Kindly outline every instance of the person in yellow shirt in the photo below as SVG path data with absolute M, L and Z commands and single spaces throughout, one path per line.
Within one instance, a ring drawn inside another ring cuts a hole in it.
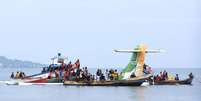
M 18 79 L 20 75 L 20 72 L 17 71 L 15 78 Z
M 118 73 L 116 68 L 114 74 L 114 79 L 117 80 L 118 80 Z
M 168 74 L 168 80 L 174 80 L 174 76 L 172 74 Z

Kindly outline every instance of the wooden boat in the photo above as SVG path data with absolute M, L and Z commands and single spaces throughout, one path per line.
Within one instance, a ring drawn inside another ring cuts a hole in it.
M 77 86 L 139 86 L 144 82 L 149 79 L 152 75 L 150 74 L 145 76 L 140 77 L 130 78 L 127 80 L 112 80 L 96 81 L 64 81 L 63 85 L 64 83 L 64 85 Z
M 193 78 L 187 78 L 189 79 L 181 80 L 172 80 L 158 81 L 154 81 L 153 84 L 156 85 L 178 85 L 176 84 L 185 85 L 191 85 Z

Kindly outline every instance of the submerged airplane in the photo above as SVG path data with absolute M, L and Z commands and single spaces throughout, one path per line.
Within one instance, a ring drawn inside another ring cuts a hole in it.
M 165 51 L 160 49 L 156 50 L 147 50 L 145 45 L 144 44 L 140 44 L 138 47 L 132 50 L 114 50 L 115 52 L 128 53 L 132 53 L 132 57 L 131 57 L 130 61 L 127 66 L 123 69 L 122 74 L 120 79 L 128 79 L 131 75 L 133 72 L 137 78 L 138 77 L 145 75 L 143 73 L 143 67 L 145 64 L 145 54 L 148 53 L 160 53 Z

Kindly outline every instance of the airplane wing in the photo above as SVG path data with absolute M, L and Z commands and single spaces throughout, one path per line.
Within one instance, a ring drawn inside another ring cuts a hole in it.
M 141 50 L 113 50 L 116 52 L 129 53 L 134 53 L 141 52 Z M 161 49 L 156 49 L 158 50 L 145 50 L 146 53 L 160 53 L 165 52 L 165 51 Z

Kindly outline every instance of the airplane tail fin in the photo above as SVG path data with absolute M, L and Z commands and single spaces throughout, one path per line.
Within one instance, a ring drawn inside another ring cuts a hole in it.
M 130 78 L 130 76 L 134 73 L 136 77 L 144 75 L 143 74 L 143 67 L 145 63 L 144 62 L 145 58 L 145 54 L 148 53 L 159 53 L 164 52 L 164 51 L 160 49 L 158 50 L 147 50 L 145 45 L 142 44 L 140 45 L 136 48 L 132 50 L 113 50 L 116 52 L 128 53 L 132 53 L 131 59 L 130 60 L 127 66 L 122 70 L 122 74 L 119 77 L 119 79 L 126 79 Z

